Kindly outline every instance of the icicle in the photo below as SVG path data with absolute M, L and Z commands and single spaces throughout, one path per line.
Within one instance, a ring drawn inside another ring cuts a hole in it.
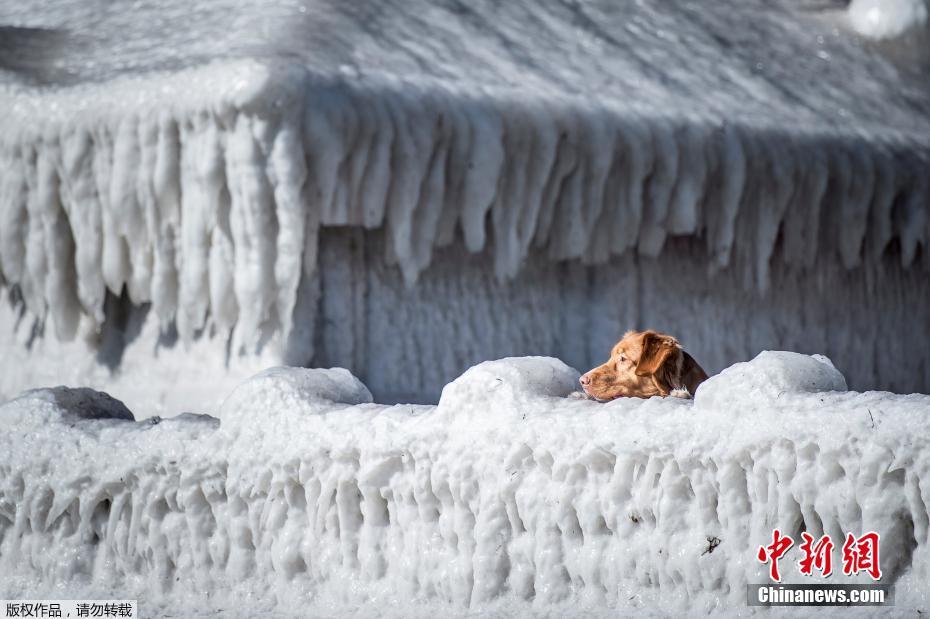
M 204 174 L 205 167 L 218 165 L 215 160 L 218 154 L 212 127 L 202 118 L 186 121 L 181 127 L 180 204 L 181 231 L 178 258 L 179 280 L 177 326 L 182 340 L 189 340 L 204 326 L 209 306 L 209 265 L 208 260 L 210 227 L 209 214 L 207 210 L 209 191 Z M 223 267 L 229 270 L 230 264 Z
M 119 124 L 113 148 L 113 166 L 111 172 L 108 210 L 113 247 L 119 258 L 119 266 L 108 285 L 117 293 L 125 282 L 131 300 L 136 304 L 148 300 L 151 257 L 145 233 L 145 226 L 138 188 L 139 172 L 142 167 L 138 137 L 137 119 L 131 117 L 122 120 Z
M 635 247 L 639 238 L 643 214 L 643 190 L 646 182 L 653 169 L 655 157 L 651 136 L 643 123 L 633 119 L 622 121 L 617 135 L 620 142 L 621 155 L 624 161 L 623 172 L 618 203 L 615 208 L 611 238 L 611 251 L 615 254 L 622 254 L 629 248 Z
M 687 124 L 676 131 L 679 155 L 678 173 L 670 203 L 666 224 L 668 234 L 676 235 L 694 234 L 698 228 L 700 217 L 699 209 L 701 196 L 705 193 L 705 184 L 708 171 L 705 150 L 710 138 L 706 120 L 700 119 L 689 119 Z
M 29 220 L 26 205 L 28 190 L 26 179 L 27 160 L 25 154 L 26 148 L 18 143 L 0 149 L 0 165 L 5 172 L 0 178 L 0 267 L 6 280 L 10 282 L 23 284 L 28 275 L 25 264 L 27 232 Z
M 308 159 L 310 190 L 309 197 L 319 210 L 322 222 L 331 225 L 346 224 L 346 213 L 339 213 L 333 203 L 337 185 L 341 174 L 340 170 L 347 153 L 348 144 L 344 141 L 347 109 L 351 108 L 351 100 L 348 95 L 333 88 L 321 87 L 308 92 L 303 122 L 304 144 Z
M 270 143 L 269 128 L 266 122 L 240 115 L 236 119 L 234 128 L 228 137 L 226 156 L 228 161 L 227 172 L 231 199 L 230 228 L 235 249 L 235 258 L 232 274 L 239 311 L 236 329 L 244 345 L 249 348 L 257 344 L 261 326 L 268 319 L 275 300 L 274 282 L 275 244 L 279 227 L 274 208 L 272 189 L 265 173 L 267 156 L 261 147 Z
M 39 184 L 41 180 L 38 175 L 37 166 L 38 152 L 30 148 L 24 153 L 25 165 L 23 171 L 26 182 L 27 193 L 25 197 L 26 211 L 24 276 L 20 283 L 25 305 L 32 313 L 41 318 L 45 318 L 48 300 L 46 296 L 46 280 L 49 269 L 46 248 L 45 230 L 42 224 L 42 209 Z
M 902 267 L 909 267 L 916 257 L 918 246 L 922 246 L 922 250 L 925 257 L 930 251 L 930 201 L 930 175 L 928 175 L 928 161 L 919 160 L 905 160 L 906 188 L 899 196 L 898 201 L 893 213 L 893 223 L 895 231 L 901 241 L 902 252 L 901 257 Z
M 706 196 L 707 203 L 703 210 L 707 215 L 708 232 L 707 236 L 708 248 L 711 254 L 711 268 L 722 268 L 728 265 L 734 239 L 735 224 L 746 182 L 747 168 L 746 154 L 742 142 L 741 129 L 725 123 L 718 134 L 718 141 L 716 145 L 718 150 L 717 165 L 714 176 L 715 190 Z
M 203 145 L 205 151 L 201 155 L 206 216 L 209 239 L 208 264 L 209 305 L 213 321 L 222 332 L 227 333 L 234 328 L 239 315 L 239 303 L 236 297 L 234 279 L 234 267 L 236 260 L 236 252 L 231 223 L 231 190 L 230 174 L 237 174 L 228 158 L 230 152 L 225 143 L 226 133 L 235 121 L 230 119 L 230 125 L 218 124 L 216 120 L 208 119 L 207 138 Z
M 37 249 L 45 255 L 44 265 L 47 269 L 44 279 L 45 288 L 42 292 L 55 326 L 56 334 L 59 340 L 67 341 L 74 338 L 80 317 L 76 286 L 76 275 L 74 265 L 74 241 L 69 223 L 60 203 L 59 190 L 60 182 L 55 164 L 59 148 L 52 138 L 47 138 L 46 146 L 38 156 L 36 168 L 37 190 L 36 210 L 33 216 L 37 216 L 36 224 L 42 228 L 41 238 L 45 246 Z
M 899 188 L 899 177 L 891 155 L 884 145 L 877 144 L 872 159 L 875 170 L 875 181 L 873 195 L 868 211 L 866 255 L 869 262 L 874 263 L 880 262 L 883 252 L 893 237 L 892 211 Z
M 552 170 L 556 151 L 556 132 L 547 124 L 552 112 L 544 108 L 530 105 L 529 109 L 509 114 L 505 121 L 504 145 L 505 159 L 498 191 L 492 209 L 492 218 L 494 237 L 495 272 L 498 278 L 510 279 L 518 273 L 534 236 L 542 202 L 545 182 Z
M 367 101 L 357 104 L 364 109 L 365 139 L 359 148 L 365 152 L 364 166 L 359 166 L 355 182 L 355 200 L 360 210 L 358 221 L 367 228 L 379 228 L 384 222 L 388 193 L 391 181 L 391 148 L 394 138 L 394 129 L 386 106 L 376 94 L 364 91 L 356 94 L 356 98 L 367 97 Z
M 419 269 L 413 247 L 415 242 L 414 217 L 429 167 L 430 159 L 435 149 L 434 132 L 438 122 L 438 115 L 418 93 L 411 93 L 391 101 L 390 109 L 395 129 L 395 137 L 391 155 L 393 176 L 388 201 L 385 224 L 389 242 L 387 246 L 388 259 L 396 261 L 408 286 L 415 282 Z
M 499 177 L 504 161 L 503 131 L 502 120 L 490 104 L 478 102 L 470 115 L 470 123 L 472 131 L 471 148 L 464 184 L 461 208 L 461 219 L 465 243 L 468 251 L 477 252 L 484 248 L 486 236 L 485 225 L 485 215 L 491 207 L 495 196 Z
M 453 126 L 442 109 L 437 104 L 436 100 L 431 98 L 428 102 L 435 111 L 435 124 L 433 134 L 433 144 L 415 209 L 411 217 L 411 224 L 410 266 L 406 269 L 402 268 L 408 285 L 412 285 L 420 273 L 431 263 L 433 247 L 438 233 L 439 221 L 445 199 L 447 180 L 448 158 L 453 136 Z
M 153 262 L 152 301 L 154 311 L 163 327 L 173 321 L 178 310 L 179 283 L 179 248 L 181 236 L 180 205 L 181 159 L 179 130 L 176 122 L 168 113 L 162 112 L 159 116 L 154 170 L 152 182 L 157 212 L 157 230 Z
M 276 261 L 274 265 L 278 316 L 285 338 L 289 332 L 301 273 L 305 239 L 306 197 L 304 192 L 307 171 L 301 140 L 301 128 L 295 116 L 284 119 L 279 126 L 273 142 L 270 159 L 269 179 L 274 187 L 274 195 L 278 225 Z
M 637 250 L 642 254 L 653 257 L 660 254 L 666 238 L 665 222 L 670 206 L 670 200 L 679 172 L 679 157 L 678 146 L 674 136 L 675 128 L 663 119 L 651 125 L 655 156 L 653 170 L 645 187 L 643 216 Z
M 61 136 L 62 151 L 61 182 L 62 205 L 67 214 L 75 245 L 75 266 L 77 281 L 77 293 L 85 314 L 91 316 L 97 325 L 103 324 L 104 319 L 103 306 L 106 290 L 101 269 L 102 263 L 102 210 L 94 182 L 93 171 L 94 144 L 91 135 L 79 126 Z
M 847 146 L 849 155 L 851 180 L 847 194 L 841 197 L 841 202 L 838 206 L 841 224 L 835 228 L 839 238 L 839 246 L 842 263 L 849 270 L 861 264 L 861 253 L 866 231 L 869 209 L 873 199 L 875 172 L 870 155 L 863 151 L 861 143 L 854 143 Z
M 94 168 L 97 194 L 101 203 L 102 243 L 102 275 L 108 289 L 118 296 L 129 276 L 128 250 L 118 228 L 121 214 L 118 205 L 114 206 L 112 202 L 113 189 L 120 186 L 115 179 L 113 158 L 114 154 L 113 138 L 109 127 L 102 125 L 94 128 Z
M 796 173 L 797 185 L 785 216 L 783 227 L 783 239 L 782 256 L 785 263 L 794 266 L 812 267 L 816 259 L 820 229 L 821 209 L 828 183 L 829 173 L 826 156 L 822 148 L 803 143 L 795 147 L 805 154 L 805 165 L 799 165 Z

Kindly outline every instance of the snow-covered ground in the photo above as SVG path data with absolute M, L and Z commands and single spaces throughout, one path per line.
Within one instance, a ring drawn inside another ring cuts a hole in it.
M 513 358 L 479 364 L 445 387 L 438 406 L 374 405 L 366 387 L 345 370 L 278 368 L 265 371 L 236 386 L 215 417 L 192 415 L 134 422 L 125 406 L 100 394 L 63 388 L 28 392 L 0 407 L 0 593 L 2 597 L 136 595 L 144 612 L 248 614 L 256 609 L 303 616 L 312 613 L 456 614 L 471 611 L 508 614 L 646 611 L 665 613 L 747 612 L 745 584 L 767 580 L 767 568 L 754 557 L 776 526 L 799 540 L 799 530 L 841 538 L 848 532 L 880 531 L 883 582 L 896 586 L 894 614 L 929 610 L 930 396 L 846 392 L 844 378 L 826 358 L 766 351 L 750 362 L 735 365 L 699 387 L 695 399 L 621 399 L 605 404 L 565 397 L 575 388 L 578 373 L 553 357 Z M 799 559 L 795 548 L 781 561 L 787 582 L 808 580 L 791 567 Z M 836 574 L 830 582 L 866 582 Z

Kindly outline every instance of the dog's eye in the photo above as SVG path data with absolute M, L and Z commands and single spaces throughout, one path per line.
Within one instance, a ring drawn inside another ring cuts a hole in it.
M 622 354 L 618 356 L 618 360 L 622 363 L 625 363 L 627 360 L 627 358 L 623 355 Z

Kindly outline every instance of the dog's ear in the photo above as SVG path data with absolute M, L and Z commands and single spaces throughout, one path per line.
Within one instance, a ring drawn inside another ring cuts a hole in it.
M 675 338 L 648 330 L 643 336 L 641 356 L 635 370 L 636 375 L 642 377 L 655 375 L 678 349 L 678 344 Z
M 697 388 L 700 384 L 708 379 L 708 376 L 704 370 L 691 355 L 683 351 L 683 362 L 681 375 L 682 383 L 691 394 L 695 394 Z

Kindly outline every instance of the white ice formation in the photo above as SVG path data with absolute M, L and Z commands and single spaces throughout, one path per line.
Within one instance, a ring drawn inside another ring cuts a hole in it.
M 869 38 L 879 40 L 890 39 L 928 28 L 928 6 L 926 0 L 852 0 L 849 6 L 849 19 L 855 31 Z
M 481 363 L 445 387 L 438 406 L 374 405 L 365 386 L 345 370 L 272 369 L 240 384 L 220 408 L 221 421 L 201 414 L 134 422 L 102 395 L 61 389 L 32 391 L 0 407 L 0 597 L 33 597 L 66 590 L 71 595 L 138 595 L 146 612 L 247 614 L 256 608 L 288 614 L 395 613 L 399 616 L 487 611 L 518 615 L 532 611 L 616 614 L 617 609 L 702 613 L 745 608 L 745 583 L 766 581 L 767 568 L 754 557 L 775 526 L 792 535 L 880 531 L 884 582 L 896 586 L 896 612 L 926 609 L 930 563 L 930 426 L 930 396 L 845 392 L 843 376 L 825 359 L 791 353 L 765 353 L 713 377 L 698 390 L 695 399 L 622 399 L 606 404 L 567 398 L 578 373 L 552 357 L 519 358 Z M 782 562 L 787 581 L 813 582 L 791 566 L 799 559 L 796 547 Z M 835 574 L 831 582 L 860 582 Z

